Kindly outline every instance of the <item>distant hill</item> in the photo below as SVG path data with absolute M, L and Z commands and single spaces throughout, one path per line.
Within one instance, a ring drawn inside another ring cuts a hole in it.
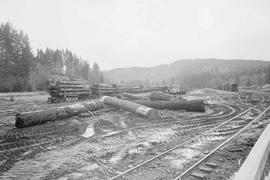
M 221 59 L 186 59 L 184 60 L 179 60 L 172 63 L 151 67 L 140 67 L 122 68 L 114 69 L 109 71 L 105 71 L 104 74 L 105 80 L 109 80 L 112 82 L 117 82 L 117 83 L 125 81 L 126 82 L 137 80 L 138 81 L 148 81 L 153 82 L 153 81 L 157 82 L 168 81 L 173 78 L 180 82 L 184 81 L 188 77 L 193 76 L 197 74 L 199 75 L 206 72 L 213 74 L 228 76 L 232 73 L 243 72 L 247 72 L 257 70 L 259 71 L 269 66 L 270 62 L 269 61 L 249 60 L 245 60 L 233 59 L 229 60 Z

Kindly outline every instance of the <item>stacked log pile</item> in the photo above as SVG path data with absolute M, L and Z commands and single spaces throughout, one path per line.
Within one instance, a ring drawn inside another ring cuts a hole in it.
M 116 93 L 116 89 L 112 86 L 114 85 L 100 84 L 96 84 L 92 86 L 91 89 L 92 96 L 96 98 L 99 97 L 104 96 L 102 95 L 114 96 Z
M 90 88 L 87 82 L 79 81 L 58 81 L 53 85 L 51 85 L 48 89 L 48 93 L 49 91 L 51 98 L 48 100 L 51 102 L 55 102 L 65 101 L 67 97 L 68 98 L 72 98 L 85 99 L 85 98 L 90 96 Z
M 135 94 L 138 93 L 142 93 L 144 89 L 142 88 L 144 87 L 134 86 L 124 86 L 115 84 L 113 85 L 116 90 L 117 93 L 131 93 Z
M 158 91 L 165 93 L 170 93 L 169 88 L 166 86 L 149 87 L 137 86 L 125 86 L 113 84 L 112 85 L 104 84 L 97 84 L 93 85 L 90 87 L 89 83 L 86 81 L 76 81 L 58 80 L 51 84 L 48 90 L 51 96 L 52 97 L 47 100 L 50 102 L 57 102 L 64 101 L 68 98 L 76 98 L 80 99 L 93 98 L 97 98 L 105 95 L 108 96 L 116 96 L 120 94 L 127 93 L 126 96 L 128 96 L 128 94 L 134 94 Z M 167 97 L 163 97 L 165 99 L 160 99 L 161 97 L 160 97 L 156 100 L 169 100 L 169 94 L 167 94 Z M 161 96 L 157 94 L 150 96 L 150 99 L 155 100 L 155 96 Z
M 169 90 L 169 92 L 168 93 L 172 95 L 185 95 L 186 94 L 188 90 L 183 90 L 185 89 L 181 90 Z

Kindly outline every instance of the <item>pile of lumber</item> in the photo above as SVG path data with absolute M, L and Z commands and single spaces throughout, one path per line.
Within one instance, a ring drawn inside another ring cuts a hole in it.
M 53 102 L 57 101 L 56 102 L 64 101 L 68 98 L 72 98 L 85 99 L 90 96 L 90 88 L 88 83 L 84 81 L 58 81 L 53 85 L 49 86 L 48 91 L 51 97 L 49 100 L 49 101 Z

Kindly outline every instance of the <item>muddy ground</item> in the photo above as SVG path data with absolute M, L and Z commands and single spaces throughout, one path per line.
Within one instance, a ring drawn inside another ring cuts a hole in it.
M 202 113 L 179 111 L 161 110 L 162 119 L 148 119 L 126 111 L 107 107 L 94 115 L 73 117 L 63 120 L 23 129 L 16 129 L 14 115 L 18 112 L 61 106 L 72 102 L 56 104 L 47 104 L 47 94 L 43 92 L 12 95 L 15 101 L 10 101 L 10 96 L 6 94 L 0 96 L 0 179 L 57 179 L 61 180 L 76 179 L 109 179 L 183 142 L 229 119 L 262 100 L 262 95 L 248 93 L 234 93 L 205 89 L 190 92 L 182 98 L 189 100 L 194 99 L 205 99 L 208 103 L 206 112 Z M 209 174 L 208 179 L 230 179 L 241 165 L 267 123 L 268 116 L 261 123 L 257 123 L 241 136 L 216 153 L 211 161 L 221 165 Z M 171 179 L 177 175 L 197 157 L 198 159 L 209 151 L 209 147 L 198 150 L 185 145 L 177 150 L 177 157 L 173 154 L 134 171 L 122 179 Z M 257 110 L 262 110 L 269 105 L 268 96 L 264 96 L 266 100 Z M 253 117 L 259 112 L 254 111 L 245 118 Z M 242 150 L 230 151 L 237 148 Z

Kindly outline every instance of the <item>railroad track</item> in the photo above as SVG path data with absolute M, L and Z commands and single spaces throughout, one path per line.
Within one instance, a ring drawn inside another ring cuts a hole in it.
M 61 132 L 61 134 L 69 134 L 65 132 L 67 132 L 72 130 L 73 129 L 62 127 L 57 125 L 56 128 L 54 122 L 53 124 L 49 123 L 50 124 L 45 124 L 41 126 L 37 126 L 29 128 L 23 129 L 15 129 L 7 133 L 0 135 L 0 145 L 3 144 L 3 141 L 16 141 L 14 142 L 15 144 L 17 139 L 18 140 L 25 138 L 34 138 L 41 135 L 52 135 Z M 188 125 L 187 126 L 187 127 L 191 127 L 198 123 L 203 116 L 199 116 L 198 118 L 188 121 L 186 120 L 188 119 L 178 119 L 180 118 L 172 119 L 170 118 L 166 119 L 166 118 L 153 124 L 153 122 L 150 123 L 146 125 L 137 125 L 136 127 L 124 129 L 118 132 L 115 132 L 114 135 L 128 131 L 137 129 L 141 129 L 155 127 L 167 125 L 172 124 L 178 124 L 182 126 Z M 228 109 L 223 110 L 224 113 L 223 113 L 219 115 L 215 114 L 211 117 L 207 118 L 208 122 L 211 119 L 222 118 L 220 117 L 225 118 L 232 115 L 234 112 L 235 114 L 235 109 L 227 105 L 222 105 Z M 114 109 L 104 109 L 93 113 L 94 116 L 99 114 L 103 112 L 106 112 Z M 103 135 L 105 136 L 101 136 L 101 137 L 105 137 L 108 135 Z M 6 150 L 9 148 L 1 148 Z
M 152 121 L 151 123 L 144 125 L 138 125 L 134 127 L 128 128 L 122 129 L 124 130 L 115 131 L 111 133 L 105 134 L 98 137 L 96 138 L 102 138 L 114 136 L 130 131 L 145 129 L 168 126 L 174 126 L 174 129 L 181 128 L 183 132 L 186 131 L 192 130 L 205 128 L 207 127 L 208 128 L 216 125 L 218 122 L 215 123 L 216 119 L 223 120 L 220 118 L 227 118 L 231 116 L 235 113 L 236 113 L 236 110 L 230 107 L 231 106 L 223 105 L 227 107 L 231 110 L 229 113 L 224 114 L 217 116 L 204 117 L 207 119 L 202 120 L 203 117 L 193 119 L 192 120 L 186 119 L 181 119 L 175 118 L 177 119 L 173 120 L 169 118 L 168 120 L 164 119 L 160 122 L 154 123 L 154 125 Z M 201 125 L 203 126 L 198 126 Z
M 54 142 L 59 141 L 59 139 L 63 142 L 66 140 L 62 137 L 65 136 L 72 136 L 72 134 L 75 138 L 80 136 L 81 132 L 80 124 L 76 125 L 73 125 L 68 123 L 63 125 L 62 122 L 52 122 L 54 123 L 43 124 L 45 125 L 36 126 L 28 128 L 19 129 L 15 129 L 7 133 L 0 135 L 0 152 L 13 151 L 19 148 L 25 148 L 37 146 L 44 144 L 42 141 L 47 141 L 51 142 L 56 141 Z M 106 112 L 114 110 L 115 109 L 103 109 L 92 113 L 92 116 L 96 116 L 104 112 Z
M 202 140 L 203 139 L 207 139 L 215 137 L 214 136 L 222 137 L 221 136 L 225 137 L 220 139 L 227 139 L 223 144 L 225 144 L 242 132 L 247 128 L 253 123 L 259 119 L 268 111 L 270 107 L 269 107 L 262 112 L 255 118 L 252 119 L 254 120 L 245 120 L 241 119 L 241 116 L 243 116 L 252 111 L 254 112 L 254 109 L 260 105 L 264 102 L 264 98 L 263 98 L 260 103 L 246 110 L 224 122 L 188 140 L 169 149 L 143 162 L 118 174 L 117 175 L 110 178 L 110 180 L 118 179 L 122 177 L 124 177 L 130 179 L 133 177 L 132 174 L 135 170 L 139 171 L 140 169 L 147 168 L 146 172 L 149 172 L 149 167 L 146 167 L 151 163 L 155 165 L 154 161 L 162 159 L 161 162 L 163 161 L 165 156 L 172 153 L 175 150 L 177 150 L 182 147 L 185 147 L 191 144 L 194 144 L 194 142 L 198 142 Z M 224 146 L 225 145 L 219 146 L 215 146 L 221 141 L 220 140 L 214 141 L 212 142 L 215 142 L 208 147 L 220 147 Z M 233 126 L 234 126 L 238 127 L 233 130 L 228 131 L 228 127 L 229 128 Z M 175 174 L 171 176 L 173 179 L 173 176 L 178 173 L 177 170 L 173 170 L 173 174 Z M 181 174 L 176 177 L 179 178 L 177 179 L 182 178 Z M 235 136 L 230 136 L 233 134 L 235 134 Z M 208 158 L 211 155 L 207 155 Z M 228 138 L 228 137 L 232 137 L 233 138 Z M 212 151 L 216 150 L 216 148 Z M 171 171 L 171 168 L 170 170 L 167 171 Z
M 23 131 L 15 131 L 9 134 L 0 137 L 0 141 L 6 139 L 11 139 L 10 143 L 2 142 L 0 148 L 3 154 L 7 152 L 12 152 L 16 153 L 18 150 L 29 149 L 35 148 L 40 146 L 44 146 L 46 147 L 54 143 L 58 143 L 60 147 L 62 144 L 64 148 L 66 144 L 70 144 L 79 142 L 84 141 L 88 141 L 88 139 L 82 138 L 81 139 L 76 136 L 68 138 L 58 137 L 50 137 L 51 134 L 56 132 L 52 131 L 49 126 L 49 128 L 39 129 L 35 130 L 35 129 L 30 128 L 30 130 Z M 182 120 L 176 118 L 173 123 L 178 123 L 180 128 L 180 126 L 184 126 L 188 129 L 185 131 L 189 132 L 192 131 L 201 132 L 206 129 L 215 128 L 212 126 L 216 126 L 216 124 L 210 124 L 200 127 L 196 127 L 201 120 L 202 125 L 207 121 L 211 122 L 211 119 L 214 120 L 216 119 L 227 118 L 235 114 L 238 110 L 230 106 L 227 106 L 228 109 L 223 113 L 212 113 L 209 117 L 199 116 L 194 119 L 192 119 L 188 122 L 185 123 L 186 119 Z M 124 132 L 136 130 L 136 129 L 151 128 L 150 124 L 144 126 L 124 129 L 121 133 L 120 131 L 119 134 Z M 168 122 L 160 122 L 151 126 L 153 127 L 164 126 L 164 125 L 172 123 L 168 118 Z M 30 140 L 26 139 L 25 141 L 19 142 L 23 138 L 33 138 L 37 140 Z M 202 121 L 200 118 L 207 118 Z M 68 134 L 68 130 L 67 132 L 63 134 Z M 48 107 L 45 105 L 43 108 Z M 52 105 L 47 105 L 50 107 Z M 199 130 L 201 131 L 196 131 Z
M 0 153 L 2 157 L 9 157 L 10 153 L 14 154 L 14 153 L 19 155 L 21 153 L 16 153 L 25 150 L 30 150 L 38 148 L 44 148 L 49 147 L 57 143 L 57 148 L 61 147 L 61 146 L 65 147 L 73 143 L 75 144 L 80 142 L 88 141 L 92 139 L 81 138 L 78 134 L 74 136 L 67 138 L 63 138 L 63 136 L 58 136 L 59 132 L 64 135 L 71 135 L 70 131 L 76 130 L 76 126 L 72 129 L 63 127 L 56 124 L 57 126 L 53 123 L 48 123 L 50 124 L 45 124 L 41 126 L 37 126 L 29 128 L 21 129 L 16 129 L 4 135 L 0 136 Z M 220 114 L 222 117 L 231 115 L 235 113 L 234 109 L 228 106 L 227 109 L 223 109 L 225 113 Z M 198 129 L 193 125 L 189 125 L 189 131 L 197 131 Z M 209 128 L 212 126 L 199 127 L 202 128 Z M 132 131 L 132 129 L 127 129 L 123 131 Z M 155 126 L 164 126 L 162 123 Z M 215 114 L 213 118 L 214 119 L 218 117 Z M 94 139 L 99 138 L 102 136 L 92 138 Z M 6 166 L 4 162 L 2 167 Z M 148 127 L 140 127 L 140 129 Z M 100 113 L 97 111 L 96 115 Z M 101 109 L 100 112 L 104 112 Z M 12 157 L 8 159 L 14 159 Z M 196 124 L 195 120 L 193 123 Z M 184 123 L 184 121 L 181 122 Z
M 200 178 L 206 176 L 206 174 L 200 173 L 192 173 L 196 168 L 202 171 L 203 171 L 210 168 L 201 167 L 201 169 L 199 169 L 199 166 L 206 161 L 207 161 L 207 159 L 224 146 L 244 131 L 248 129 L 252 124 L 260 119 L 270 108 L 270 105 L 269 107 L 265 109 L 262 113 L 253 120 L 251 121 L 243 127 L 233 135 L 227 139 L 222 143 L 216 147 L 210 152 L 205 156 L 178 176 L 174 179 L 177 180 L 181 180 L 185 178 L 187 178 L 187 176 L 192 175 L 192 176 Z M 208 165 L 213 167 L 216 166 L 218 166 L 213 163 L 209 162 L 205 164 Z

